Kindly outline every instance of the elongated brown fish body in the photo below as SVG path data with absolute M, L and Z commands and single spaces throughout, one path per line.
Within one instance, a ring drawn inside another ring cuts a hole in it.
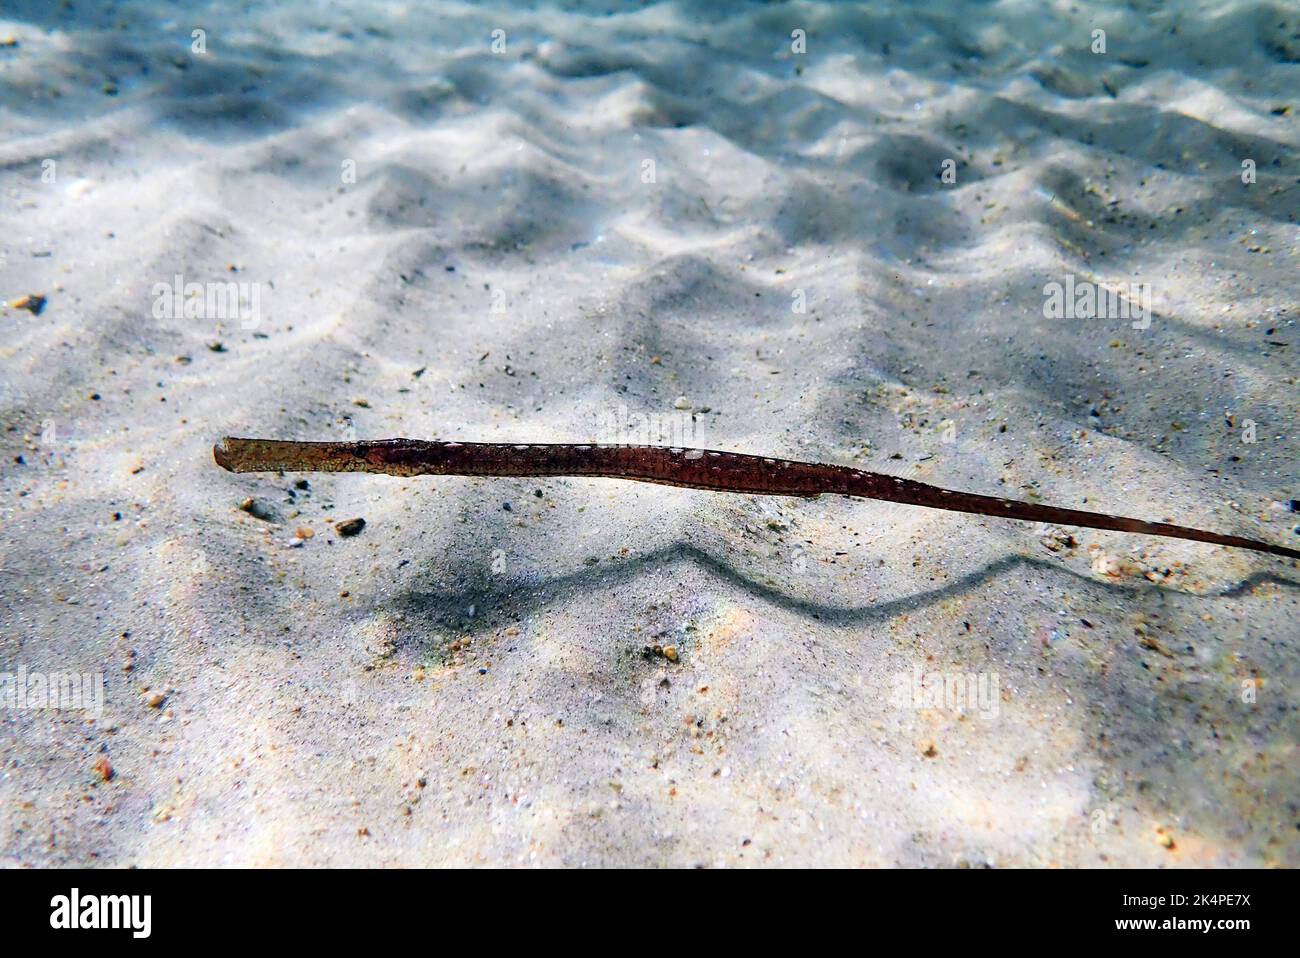
M 1167 523 L 1147 521 L 950 490 L 907 479 L 845 467 L 721 451 L 675 447 L 567 443 L 553 444 L 470 443 L 400 439 L 347 442 L 307 442 L 227 437 L 213 448 L 217 464 L 233 472 L 367 472 L 401 476 L 448 475 L 475 477 L 607 477 L 723 492 L 808 497 L 831 493 L 981 515 L 1154 535 L 1235 547 L 1300 560 L 1300 551 L 1261 541 Z

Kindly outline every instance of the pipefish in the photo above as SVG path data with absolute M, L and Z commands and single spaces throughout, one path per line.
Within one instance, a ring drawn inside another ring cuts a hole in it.
M 215 463 L 232 472 L 366 472 L 399 476 L 446 475 L 477 477 L 604 477 L 723 492 L 801 497 L 830 494 L 864 498 L 986 516 L 1143 534 L 1223 545 L 1300 560 L 1300 550 L 1257 540 L 1188 527 L 951 490 L 908 479 L 841 466 L 722 451 L 665 446 L 567 443 L 547 444 L 453 442 L 404 439 L 335 442 L 299 441 L 226 437 L 213 448 Z

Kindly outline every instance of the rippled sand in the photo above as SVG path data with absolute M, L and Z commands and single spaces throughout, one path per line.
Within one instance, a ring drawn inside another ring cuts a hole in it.
M 1171 865 L 1298 865 L 1300 572 L 1294 563 L 1192 543 L 988 520 L 884 504 L 733 497 L 605 480 L 404 480 L 372 476 L 234 476 L 214 467 L 210 446 L 222 435 L 544 441 L 644 439 L 850 464 L 961 488 L 1297 542 L 1297 412 L 1300 14 L 1284 3 L 649 4 L 423 5 L 204 4 L 192 15 L 129 1 L 104 14 L 32 0 L 1 10 L 0 299 L 41 293 L 45 308 L 1 310 L 0 670 L 105 672 L 104 713 L 0 710 L 0 863 L 33 864 Z M 1152 320 L 1045 318 L 1044 285 L 1066 280 L 1151 287 Z M 158 291 L 179 282 L 257 284 L 257 315 L 179 315 Z M 964 709 L 897 691 L 971 678 L 997 693 Z M 237 508 L 248 497 L 274 511 L 268 522 Z M 356 516 L 368 525 L 346 538 L 333 525 Z

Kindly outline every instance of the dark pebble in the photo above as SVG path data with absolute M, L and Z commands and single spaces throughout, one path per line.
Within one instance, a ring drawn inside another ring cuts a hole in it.
M 360 533 L 366 525 L 366 521 L 362 518 L 358 517 L 341 522 L 336 525 L 336 530 L 340 536 L 349 537 L 354 536 Z

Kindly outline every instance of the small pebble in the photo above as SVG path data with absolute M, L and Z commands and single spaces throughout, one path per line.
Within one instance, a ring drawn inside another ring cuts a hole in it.
M 663 655 L 670 661 L 675 663 L 679 661 L 678 649 L 673 645 L 668 645 L 663 647 Z
M 161 707 L 165 700 L 165 695 L 160 692 L 154 692 L 147 697 L 146 702 L 147 706 L 150 708 L 156 709 Z
M 101 781 L 106 782 L 110 781 L 114 776 L 115 772 L 111 764 L 106 756 L 101 756 L 92 764 L 92 769 Z
M 240 503 L 238 508 L 243 511 L 258 519 L 269 522 L 274 521 L 276 517 L 274 509 L 264 502 L 250 497 L 244 500 Z
M 366 525 L 366 519 L 358 517 L 341 522 L 336 525 L 336 530 L 340 536 L 349 537 L 359 534 Z

